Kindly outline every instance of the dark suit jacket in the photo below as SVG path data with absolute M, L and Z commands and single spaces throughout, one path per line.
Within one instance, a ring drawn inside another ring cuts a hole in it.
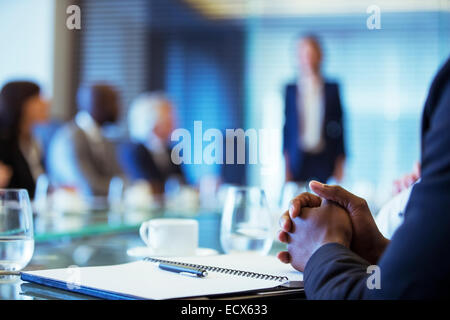
M 362 298 L 385 299 L 415 299 L 450 298 L 450 257 L 449 253 L 450 235 L 450 58 L 438 73 L 433 82 L 425 105 L 422 124 L 421 181 L 414 186 L 405 213 L 405 220 L 394 235 L 391 242 L 378 262 L 381 276 L 381 289 L 368 289 L 366 283 L 369 275 L 367 271 L 368 263 L 348 249 L 338 244 L 326 244 L 315 252 L 307 264 L 304 273 L 305 291 L 308 298 L 341 299 L 358 299 Z
M 314 155 L 310 155 L 302 151 L 299 147 L 299 127 L 297 101 L 298 90 L 296 84 L 289 84 L 285 90 L 285 122 L 283 134 L 283 149 L 288 158 L 291 173 L 295 181 L 307 181 L 313 178 L 325 182 L 333 173 L 336 160 L 340 155 L 345 155 L 343 128 L 343 116 L 339 92 L 339 86 L 335 83 L 325 82 L 324 87 L 324 122 L 322 135 L 325 140 L 325 147 L 323 152 Z
M 7 188 L 15 188 L 25 189 L 29 192 L 30 199 L 34 198 L 36 183 L 32 175 L 30 168 L 17 143 L 13 139 L 9 139 L 5 136 L 0 137 L 0 162 L 1 162 L 11 167 L 13 174 Z
M 169 161 L 167 170 L 163 170 L 159 168 L 156 162 L 155 162 L 151 153 L 143 144 L 130 142 L 124 142 L 119 145 L 118 150 L 118 158 L 123 169 L 127 177 L 131 180 L 145 180 L 153 184 L 157 184 L 162 187 L 166 181 L 170 176 L 177 176 L 184 182 L 184 176 L 180 166 L 173 163 L 170 159 L 170 149 L 168 148 Z

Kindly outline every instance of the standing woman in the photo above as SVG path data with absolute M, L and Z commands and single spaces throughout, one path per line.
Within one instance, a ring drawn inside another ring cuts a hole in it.
M 299 39 L 297 55 L 299 62 L 300 70 L 297 82 L 286 86 L 285 97 L 285 113 L 284 142 L 283 146 L 286 164 L 286 180 L 304 183 L 313 179 L 325 183 L 333 176 L 338 182 L 343 179 L 343 171 L 345 159 L 343 116 L 338 84 L 324 79 L 321 72 L 322 52 L 319 42 L 315 36 L 310 35 Z
M 34 196 L 37 178 L 44 172 L 41 149 L 32 132 L 34 125 L 46 121 L 48 117 L 48 111 L 49 103 L 45 101 L 41 95 L 39 86 L 31 82 L 21 81 L 7 83 L 0 92 L 0 188 L 23 188 L 27 190 L 32 199 Z

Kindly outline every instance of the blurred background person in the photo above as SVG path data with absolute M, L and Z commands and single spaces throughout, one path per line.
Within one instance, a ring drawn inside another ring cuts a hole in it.
M 341 181 L 344 173 L 345 153 L 343 131 L 343 117 L 338 84 L 326 81 L 321 74 L 322 52 L 318 39 L 313 34 L 300 38 L 297 45 L 297 56 L 300 68 L 297 83 L 287 84 L 285 91 L 285 122 L 283 134 L 283 146 L 286 168 L 286 181 L 305 182 L 315 179 L 325 183 L 330 177 L 334 177 L 337 181 Z
M 48 116 L 49 103 L 42 97 L 40 87 L 36 84 L 32 82 L 22 81 L 8 82 L 2 89 L 0 93 L 0 187 L 7 188 L 23 188 L 27 190 L 31 198 L 34 197 L 37 179 L 41 174 L 45 173 L 43 155 L 41 151 L 41 147 L 33 134 L 33 127 L 39 123 L 47 122 Z
M 57 186 L 67 186 L 75 188 L 86 197 L 95 196 L 107 196 L 110 183 L 113 177 L 121 177 L 123 173 L 118 163 L 114 144 L 105 137 L 101 129 L 105 124 L 117 122 L 119 113 L 119 97 L 117 91 L 111 86 L 99 83 L 89 86 L 83 86 L 79 88 L 77 95 L 78 112 L 73 120 L 58 130 L 49 146 L 49 171 L 52 182 Z
M 131 105 L 128 116 L 128 125 L 130 137 L 130 141 L 121 144 L 118 150 L 120 162 L 128 178 L 132 181 L 144 180 L 151 184 L 153 192 L 159 194 L 163 193 L 166 182 L 171 178 L 175 178 L 181 182 L 185 181 L 181 166 L 174 164 L 171 158 L 171 151 L 170 140 L 171 134 L 174 129 L 174 113 L 171 101 L 162 93 L 156 92 L 145 93 L 136 98 Z
M 381 233 L 388 239 L 390 239 L 398 228 L 404 221 L 404 213 L 413 187 L 420 179 L 421 171 L 419 162 L 417 162 L 411 172 L 394 181 L 393 196 L 388 202 L 383 205 L 376 216 L 375 221 Z
M 414 164 L 413 170 L 409 173 L 394 181 L 394 187 L 393 194 L 396 195 L 411 187 L 413 185 L 420 179 L 421 171 L 419 162 L 418 162 Z

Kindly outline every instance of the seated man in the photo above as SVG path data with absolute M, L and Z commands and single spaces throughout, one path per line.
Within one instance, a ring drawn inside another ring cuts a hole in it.
M 395 196 L 389 200 L 386 204 L 384 204 L 376 216 L 376 223 L 381 232 L 386 238 L 391 239 L 394 233 L 403 222 L 405 210 L 414 184 L 418 182 L 420 178 L 420 165 L 418 162 L 414 167 L 414 171 L 395 181 L 394 182 L 394 192 Z
M 379 231 L 365 201 L 338 186 L 330 186 L 315 182 L 310 182 L 310 187 L 318 196 L 308 193 L 302 194 L 293 200 L 289 212 L 284 214 L 281 220 L 282 230 L 279 235 L 279 239 L 288 244 L 288 251 L 280 252 L 278 256 L 281 261 L 292 264 L 297 270 L 304 271 L 304 281 L 306 296 L 311 299 L 418 299 L 449 298 L 450 268 L 450 257 L 447 252 L 450 241 L 450 133 L 450 61 L 449 58 L 433 81 L 425 106 L 422 127 L 421 179 L 414 185 L 405 213 L 404 221 L 389 242 Z M 369 266 L 377 263 L 380 277 L 379 286 L 374 287 L 368 284 L 371 273 Z
M 130 180 L 144 180 L 151 184 L 152 190 L 156 193 L 160 193 L 164 192 L 164 186 L 166 181 L 170 178 L 175 177 L 180 181 L 184 181 L 183 174 L 179 165 L 176 165 L 172 162 L 169 142 L 171 134 L 174 128 L 174 117 L 171 103 L 163 94 L 157 93 L 147 93 L 137 97 L 129 109 L 128 123 L 131 142 L 120 144 L 118 156 L 126 174 Z
M 110 86 L 102 84 L 97 84 L 87 87 L 82 87 L 78 90 L 77 101 L 79 110 L 74 120 L 62 127 L 55 135 L 49 148 L 49 170 L 52 181 L 57 185 L 74 187 L 85 196 L 107 196 L 111 179 L 116 176 L 123 176 L 122 171 L 116 159 L 116 154 L 114 145 L 104 137 L 101 127 L 107 123 L 113 123 L 117 120 L 119 111 L 119 100 L 117 92 Z

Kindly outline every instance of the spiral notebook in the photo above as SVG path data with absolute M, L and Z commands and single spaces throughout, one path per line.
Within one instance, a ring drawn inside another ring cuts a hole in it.
M 21 274 L 22 280 L 107 299 L 164 299 L 187 298 L 248 292 L 277 288 L 290 281 L 300 281 L 304 278 L 301 273 L 295 270 L 289 265 L 282 264 L 274 257 L 249 254 L 238 254 L 234 255 L 223 255 L 204 257 L 163 258 L 147 258 L 143 260 L 120 265 L 92 267 L 55 269 L 23 272 Z M 158 262 L 166 262 L 203 268 L 208 271 L 208 276 L 204 278 L 196 278 L 165 271 L 158 268 Z

